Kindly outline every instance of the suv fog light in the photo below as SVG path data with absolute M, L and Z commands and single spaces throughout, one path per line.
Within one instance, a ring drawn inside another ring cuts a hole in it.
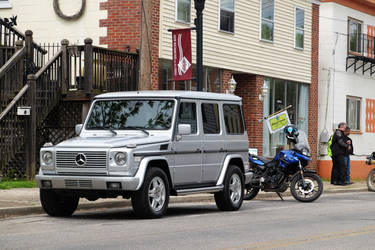
M 42 187 L 49 188 L 53 187 L 52 186 L 52 182 L 49 180 L 44 180 L 41 182 L 42 186 Z
M 107 188 L 110 189 L 121 189 L 121 183 L 119 182 L 107 182 Z

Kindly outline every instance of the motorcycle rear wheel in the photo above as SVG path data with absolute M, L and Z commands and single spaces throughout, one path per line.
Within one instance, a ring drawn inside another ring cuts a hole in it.
M 367 182 L 368 190 L 374 192 L 375 192 L 375 168 L 373 169 L 369 172 L 369 173 L 367 177 Z
M 242 199 L 247 200 L 251 200 L 255 198 L 259 192 L 260 190 L 260 188 L 256 187 L 246 187 L 244 191 L 244 198 Z
M 291 193 L 296 200 L 303 202 L 311 202 L 319 198 L 323 191 L 323 183 L 318 175 L 317 175 L 313 173 L 304 173 L 304 179 L 307 186 L 305 187 L 302 186 L 302 181 L 300 177 L 300 175 L 295 176 L 292 180 L 290 184 L 290 189 Z

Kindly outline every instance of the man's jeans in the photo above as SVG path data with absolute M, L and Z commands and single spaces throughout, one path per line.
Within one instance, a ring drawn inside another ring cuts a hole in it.
M 348 182 L 349 184 L 350 180 L 350 157 L 351 156 L 347 155 L 343 157 L 345 158 L 344 159 L 347 167 L 346 170 L 346 182 Z

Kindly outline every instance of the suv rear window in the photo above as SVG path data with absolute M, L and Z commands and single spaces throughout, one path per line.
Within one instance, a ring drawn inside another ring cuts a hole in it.
M 203 128 L 205 134 L 219 134 L 220 132 L 219 113 L 218 104 L 204 103 L 201 106 L 202 110 Z
M 224 116 L 226 131 L 229 134 L 243 134 L 244 130 L 243 121 L 241 113 L 241 109 L 239 105 L 231 104 L 224 104 L 223 107 L 224 112 Z

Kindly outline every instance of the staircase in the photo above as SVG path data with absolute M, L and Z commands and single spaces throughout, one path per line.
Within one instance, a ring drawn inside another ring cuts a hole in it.
M 33 179 L 38 168 L 40 147 L 46 142 L 56 143 L 74 136 L 74 124 L 81 123 L 86 113 L 90 102 L 95 94 L 114 91 L 125 91 L 136 90 L 138 85 L 138 54 L 116 51 L 93 46 L 91 39 L 86 39 L 84 45 L 77 45 L 69 46 L 69 41 L 64 39 L 61 43 L 61 48 L 45 63 L 46 50 L 34 43 L 31 31 L 26 31 L 24 35 L 12 27 L 7 26 L 0 18 L 0 176 Z M 31 107 L 29 115 L 17 115 L 17 110 L 21 107 Z

